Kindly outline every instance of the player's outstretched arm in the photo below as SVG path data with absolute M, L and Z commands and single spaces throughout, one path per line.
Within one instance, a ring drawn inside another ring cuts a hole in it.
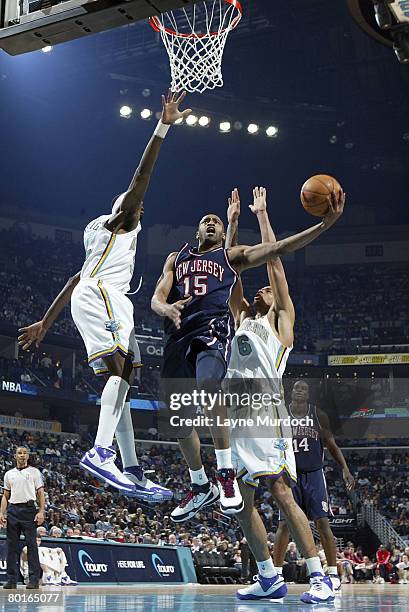
M 177 254 L 175 251 L 169 255 L 164 265 L 163 271 L 158 281 L 153 295 L 151 301 L 151 308 L 157 315 L 171 319 L 177 329 L 180 329 L 181 321 L 181 314 L 185 304 L 191 300 L 191 296 L 187 296 L 183 299 L 172 304 L 166 303 L 173 285 L 174 277 L 174 264 Z
M 238 191 L 237 187 L 232 191 L 231 196 L 228 200 L 228 208 L 227 212 L 228 226 L 226 233 L 225 244 L 225 249 L 229 249 L 233 246 L 236 246 L 238 243 L 238 224 L 240 213 L 240 200 Z
M 228 225 L 225 242 L 225 249 L 231 249 L 229 248 L 238 244 L 238 225 L 240 213 L 240 199 L 237 187 L 236 188 L 232 191 L 231 196 L 228 200 L 228 206 L 227 215 Z M 247 313 L 249 305 L 244 296 L 242 281 L 239 276 L 229 302 L 229 306 L 237 329 L 240 324 L 240 320 L 243 312 Z
M 159 155 L 160 149 L 169 127 L 175 123 L 178 119 L 186 117 L 192 112 L 190 108 L 180 112 L 179 107 L 185 97 L 185 91 L 181 94 L 173 94 L 169 91 L 167 97 L 162 96 L 162 116 L 143 154 L 139 164 L 129 185 L 127 190 L 124 195 L 118 212 L 114 213 L 106 223 L 105 227 L 114 233 L 131 231 L 136 228 L 139 222 L 143 203 L 143 199 L 147 190 L 153 170 Z
M 246 269 L 262 265 L 275 258 L 303 248 L 312 242 L 328 229 L 339 219 L 343 212 L 345 201 L 345 196 L 341 191 L 338 198 L 334 191 L 331 195 L 331 201 L 328 213 L 319 224 L 311 227 L 304 231 L 274 243 L 270 242 L 253 246 L 240 246 L 232 247 L 229 252 L 229 256 L 230 262 L 235 269 L 240 272 Z
M 284 267 L 279 257 L 267 262 L 267 269 L 269 281 L 273 292 L 274 298 L 273 312 L 271 314 L 278 318 L 278 329 L 281 341 L 287 346 L 292 346 L 294 339 L 294 335 L 293 331 L 295 319 L 295 310 L 290 295 Z M 248 207 L 257 217 L 260 229 L 262 243 L 272 243 L 276 242 L 276 237 L 270 222 L 267 210 L 267 190 L 263 187 L 255 187 L 253 191 L 253 204 Z
M 70 301 L 73 290 L 77 285 L 80 279 L 80 272 L 69 278 L 69 279 L 64 287 L 55 299 L 41 320 L 29 326 L 21 328 L 17 331 L 21 333 L 18 337 L 18 343 L 25 351 L 34 343 L 37 348 L 45 336 L 48 330 L 57 318 L 64 308 Z
M 318 410 L 318 416 L 322 431 L 323 440 L 326 447 L 333 458 L 338 464 L 342 470 L 344 482 L 345 482 L 347 490 L 353 490 L 355 483 L 354 478 L 349 469 L 342 451 L 338 446 L 330 429 L 330 425 L 328 417 L 322 410 Z

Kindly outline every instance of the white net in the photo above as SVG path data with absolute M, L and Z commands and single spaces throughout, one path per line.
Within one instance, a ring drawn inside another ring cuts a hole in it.
M 160 33 L 169 57 L 171 72 L 171 91 L 203 92 L 208 89 L 212 89 L 223 86 L 222 65 L 223 53 L 228 35 L 238 24 L 242 15 L 242 8 L 238 0 L 208 0 L 191 6 L 163 14 L 150 20 L 152 27 Z

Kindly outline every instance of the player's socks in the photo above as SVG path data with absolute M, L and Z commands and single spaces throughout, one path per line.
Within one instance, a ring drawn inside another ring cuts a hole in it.
M 132 495 L 137 498 L 145 501 L 158 502 L 169 501 L 173 496 L 172 491 L 158 484 L 147 478 L 141 466 L 137 465 L 125 467 L 123 473 L 130 481 L 134 483 L 135 487 L 134 491 Z
M 121 417 L 127 393 L 130 387 L 128 382 L 118 376 L 110 376 L 104 387 L 101 397 L 101 405 L 99 421 L 95 444 L 104 448 L 108 448 L 112 445 L 114 434 Z
M 335 597 L 331 580 L 328 576 L 324 576 L 321 572 L 313 572 L 310 576 L 310 589 L 302 594 L 300 598 L 303 603 L 315 604 L 333 602 Z
M 80 461 L 80 466 L 87 471 L 114 487 L 124 492 L 133 493 L 135 488 L 134 483 L 129 480 L 119 469 L 115 464 L 116 457 L 116 453 L 113 447 L 106 448 L 96 445 L 90 450 L 84 454 Z
M 130 403 L 129 401 L 125 401 L 124 407 L 119 421 L 116 428 L 115 437 L 118 445 L 123 466 L 138 466 L 139 464 L 135 447 L 135 437 L 131 414 Z
M 259 574 L 259 575 L 255 577 L 255 582 L 248 587 L 238 590 L 236 594 L 237 598 L 242 600 L 281 599 L 287 594 L 287 587 L 282 577 L 276 574 L 276 575 L 270 578 L 264 577 Z
M 244 504 L 238 485 L 235 475 L 235 471 L 232 469 L 222 469 L 217 471 L 217 478 L 220 497 L 220 507 L 222 512 L 227 515 L 237 514 L 243 510 Z
M 261 562 L 257 561 L 257 564 L 259 575 L 263 577 L 264 578 L 271 578 L 277 575 L 278 572 L 277 572 L 275 567 L 271 558 Z
M 198 470 L 193 470 L 189 469 L 190 478 L 192 483 L 200 486 L 204 485 L 208 483 L 208 479 L 205 471 L 203 466 Z
M 172 512 L 170 516 L 172 521 L 178 523 L 193 518 L 202 508 L 210 505 L 219 499 L 219 491 L 217 486 L 212 483 L 208 482 L 201 486 L 194 483 L 176 508 Z
M 318 556 L 313 556 L 315 557 L 308 558 L 306 559 L 306 563 L 309 575 L 316 574 L 318 573 L 323 574 L 321 562 Z
M 215 452 L 217 464 L 217 470 L 226 469 L 233 469 L 232 459 L 232 455 L 231 448 L 226 449 L 215 449 Z
M 282 566 L 275 566 L 275 568 L 277 572 L 278 575 L 282 576 L 283 570 Z

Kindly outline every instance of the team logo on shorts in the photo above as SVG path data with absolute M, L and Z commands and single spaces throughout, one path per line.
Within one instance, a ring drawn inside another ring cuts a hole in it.
M 328 503 L 326 501 L 322 501 L 322 508 L 324 512 L 328 512 Z
M 273 443 L 274 448 L 275 448 L 283 452 L 287 450 L 288 448 L 288 443 L 286 440 L 282 439 L 275 439 Z
M 114 320 L 110 320 L 105 322 L 105 329 L 108 331 L 112 333 L 116 333 L 117 332 L 121 329 L 121 325 L 119 321 Z

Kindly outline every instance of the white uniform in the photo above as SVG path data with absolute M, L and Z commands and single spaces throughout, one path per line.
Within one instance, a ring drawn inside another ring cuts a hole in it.
M 231 426 L 231 442 L 233 463 L 238 477 L 251 486 L 258 486 L 257 479 L 262 476 L 277 476 L 285 473 L 296 482 L 296 466 L 291 437 L 291 428 L 274 422 L 279 419 L 288 419 L 289 415 L 285 407 L 282 377 L 291 348 L 284 347 L 274 333 L 266 315 L 256 319 L 246 318 L 240 326 L 233 339 L 231 356 L 225 382 L 226 391 L 241 393 L 241 406 L 234 399 L 230 418 L 252 419 L 253 424 L 245 426 Z M 253 399 L 249 407 L 246 399 L 249 395 Z
M 3 488 L 11 493 L 9 501 L 12 504 L 26 503 L 30 501 L 36 501 L 37 490 L 45 486 L 40 472 L 36 467 L 28 466 L 20 470 L 16 467 L 7 471 L 4 476 L 4 483 Z
M 93 368 L 96 374 L 103 374 L 108 371 L 102 358 L 118 351 L 123 355 L 131 355 L 134 367 L 141 366 L 139 348 L 135 339 L 133 304 L 126 294 L 129 290 L 134 267 L 138 235 L 141 229 L 140 222 L 135 230 L 122 234 L 114 234 L 108 230 L 104 226 L 110 215 L 102 215 L 88 224 L 84 232 L 84 244 L 86 252 L 86 258 L 81 271 L 80 281 L 73 292 L 71 300 L 71 311 L 73 319 L 84 341 L 88 356 L 88 362 Z M 114 205 L 113 212 L 118 208 L 118 199 Z

